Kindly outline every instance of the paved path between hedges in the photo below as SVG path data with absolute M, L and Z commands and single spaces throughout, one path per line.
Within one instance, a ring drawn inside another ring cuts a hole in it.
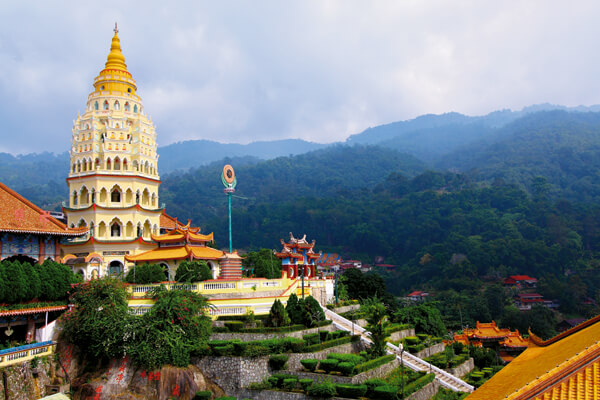
M 387 342 L 387 352 L 390 354 L 395 354 L 402 364 L 416 371 L 422 371 L 434 373 L 440 384 L 445 387 L 454 391 L 467 392 L 472 392 L 474 387 L 451 374 L 403 350 L 401 343 L 399 347 Z M 372 343 L 370 337 L 370 333 L 363 328 L 334 312 L 324 308 L 326 317 L 332 321 L 337 326 L 342 329 L 361 335 L 361 340 L 367 343 Z

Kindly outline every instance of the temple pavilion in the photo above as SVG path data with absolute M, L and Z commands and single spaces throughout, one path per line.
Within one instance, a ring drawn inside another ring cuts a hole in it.
M 466 398 L 470 400 L 493 400 L 500 399 L 523 400 L 527 399 L 544 400 L 553 400 L 566 399 L 575 400 L 600 399 L 600 315 L 599 315 L 548 340 L 543 340 L 530 332 L 530 341 L 527 349 L 475 391 Z
M 275 255 L 282 260 L 282 274 L 289 279 L 300 277 L 310 278 L 315 276 L 316 260 L 320 258 L 321 254 L 314 253 L 315 240 L 308 244 L 305 234 L 302 238 L 295 238 L 290 231 L 290 239 L 288 243 L 281 239 L 282 249 L 280 252 L 276 252 Z
M 241 257 L 234 253 L 230 254 L 208 246 L 214 240 L 213 233 L 206 235 L 200 234 L 200 227 L 190 227 L 190 220 L 187 225 L 183 226 L 179 224 L 173 229 L 164 234 L 151 236 L 152 241 L 158 244 L 158 248 L 142 253 L 124 257 L 127 261 L 137 263 L 158 263 L 166 267 L 169 272 L 169 279 L 173 281 L 178 264 L 184 261 L 205 260 L 212 271 L 213 279 L 232 279 L 241 278 L 242 274 L 241 263 Z

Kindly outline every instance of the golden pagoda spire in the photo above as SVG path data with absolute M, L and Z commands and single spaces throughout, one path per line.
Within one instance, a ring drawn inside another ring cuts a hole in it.
M 120 40 L 117 34 L 118 34 L 117 23 L 115 23 L 114 34 L 111 45 L 110 51 L 105 65 L 105 69 L 116 69 L 120 70 L 127 71 L 127 67 L 125 63 L 125 59 L 121 51 Z

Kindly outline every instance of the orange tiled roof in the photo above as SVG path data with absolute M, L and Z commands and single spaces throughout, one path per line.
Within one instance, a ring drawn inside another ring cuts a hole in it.
M 66 225 L 52 217 L 45 211 L 40 208 L 2 183 L 0 183 L 0 231 L 5 232 L 43 234 L 49 235 L 72 236 L 80 236 L 86 234 L 89 228 L 68 228 Z
M 0 311 L 0 317 L 14 316 L 23 315 L 36 314 L 48 312 L 59 311 L 65 310 L 68 308 L 65 304 L 61 306 L 52 306 L 32 308 L 15 310 L 10 310 Z
M 133 262 L 149 262 L 165 260 L 184 259 L 217 259 L 223 256 L 223 252 L 219 250 L 208 247 L 200 246 L 179 246 L 175 247 L 167 247 L 159 248 L 135 255 L 125 256 L 125 260 Z
M 498 343 L 502 346 L 512 348 L 524 348 L 528 347 L 529 340 L 525 339 L 521 336 L 518 331 L 513 332 L 509 332 L 509 334 L 506 338 Z
M 478 320 L 475 329 L 466 329 L 465 331 L 470 338 L 472 337 L 478 339 L 498 339 L 506 337 L 509 335 L 510 331 L 509 329 L 499 329 L 493 320 L 491 323 L 480 323 Z
M 160 228 L 169 230 L 174 229 L 180 226 L 184 225 L 179 222 L 178 222 L 176 218 L 170 216 L 163 211 L 163 212 L 160 216 Z
M 535 399 L 551 400 L 556 399 L 600 399 L 600 315 L 547 341 L 542 341 L 533 336 L 527 349 L 466 399 L 471 400 L 480 400 L 510 399 L 514 400 Z

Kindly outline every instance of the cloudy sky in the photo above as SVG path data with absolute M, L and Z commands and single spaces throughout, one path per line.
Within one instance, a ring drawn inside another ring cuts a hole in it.
M 68 150 L 73 119 L 83 110 L 93 79 L 104 66 L 116 20 L 128 69 L 135 78 L 147 112 L 156 124 L 160 145 L 193 138 L 239 143 L 295 137 L 318 142 L 340 141 L 371 126 L 412 118 L 422 114 L 454 111 L 476 116 L 502 108 L 519 109 L 528 105 L 545 102 L 571 106 L 600 104 L 600 60 L 597 40 L 600 36 L 600 2 L 538 0 L 520 1 L 332 0 L 280 1 L 108 1 L 94 2 L 49 0 L 44 2 L 4 1 L 0 4 L 0 99 L 1 136 L 0 151 L 15 153 Z

